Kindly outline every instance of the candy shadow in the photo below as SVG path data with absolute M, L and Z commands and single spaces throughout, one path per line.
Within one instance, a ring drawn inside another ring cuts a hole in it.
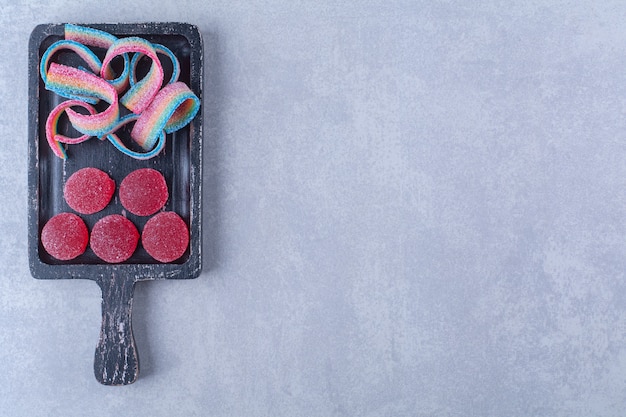
M 220 265 L 222 256 L 221 250 L 222 232 L 222 196 L 221 192 L 222 176 L 222 159 L 223 141 L 222 128 L 223 90 L 222 68 L 219 39 L 217 33 L 210 31 L 204 31 L 200 28 L 203 37 L 204 49 L 204 90 L 202 95 L 203 127 L 203 167 L 202 202 L 203 206 L 202 215 L 202 254 L 203 272 L 213 271 Z

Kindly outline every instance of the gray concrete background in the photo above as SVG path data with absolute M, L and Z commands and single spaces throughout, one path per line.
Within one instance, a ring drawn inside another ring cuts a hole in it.
M 484 1 L 245 2 L 182 0 L 171 2 L 1 0 L 0 5 L 0 194 L 0 415 L 15 416 L 622 416 L 626 408 L 626 2 Z M 135 294 L 134 327 L 142 363 L 141 377 L 133 386 L 100 387 L 92 375 L 93 354 L 100 326 L 100 293 L 91 281 L 37 281 L 30 277 L 27 259 L 27 41 L 37 22 L 77 22 L 184 21 L 198 25 L 204 37 L 206 66 L 205 133 L 205 261 L 203 274 L 194 281 L 140 283 Z

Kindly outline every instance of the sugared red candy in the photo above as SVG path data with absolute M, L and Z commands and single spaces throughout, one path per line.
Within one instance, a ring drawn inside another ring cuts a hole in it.
M 69 177 L 64 187 L 64 196 L 66 201 L 71 208 L 81 214 L 92 214 L 100 211 L 105 208 L 111 199 L 115 189 L 115 182 L 104 172 L 96 168 L 89 167 L 78 170 Z
M 189 232 L 186 224 L 182 218 L 177 214 L 173 212 L 161 212 L 148 220 L 144 227 L 142 234 L 142 244 L 145 250 L 156 260 L 165 263 L 174 261 L 180 258 L 186 251 L 189 241 Z
M 143 168 L 134 171 L 127 175 L 122 181 L 119 188 L 119 193 L 120 201 L 124 208 L 130 212 L 139 216 L 148 216 L 153 214 L 160 210 L 165 204 L 169 196 L 166 181 L 161 173 L 151 168 Z
M 92 229 L 90 241 L 90 247 L 97 256 L 103 260 L 110 263 L 117 263 L 124 262 L 132 256 L 136 249 L 139 238 L 139 234 L 134 224 L 124 216 L 115 214 L 104 217 L 97 222 Z
M 70 260 L 75 258 L 84 253 L 89 239 L 88 230 L 83 220 L 78 216 L 72 213 L 60 213 L 51 218 L 44 226 L 41 233 L 41 242 L 46 252 L 56 259 L 63 260 Z

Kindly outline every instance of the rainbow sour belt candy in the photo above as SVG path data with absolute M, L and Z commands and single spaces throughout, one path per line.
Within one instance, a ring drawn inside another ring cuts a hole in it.
M 180 73 L 180 65 L 178 60 L 172 51 L 168 48 L 162 45 L 158 44 L 153 44 L 155 51 L 159 54 L 165 55 L 169 58 L 172 63 L 172 74 L 169 83 L 173 83 L 177 81 Z M 136 53 L 133 57 L 130 63 L 130 76 L 129 80 L 131 86 L 134 86 L 137 81 L 136 78 L 136 68 L 139 61 L 143 55 L 140 53 Z
M 91 28 L 70 24 L 65 24 L 64 29 L 65 39 L 76 42 L 83 45 L 106 49 L 108 50 L 118 38 L 106 32 Z M 123 54 L 124 66 L 122 73 L 115 79 L 109 81 L 115 88 L 118 93 L 127 88 L 129 83 L 130 65 L 128 54 Z M 101 69 L 101 65 L 96 69 L 94 69 L 94 73 L 99 73 Z
M 158 141 L 152 149 L 148 149 L 147 152 L 136 152 L 128 149 L 120 139 L 117 134 L 113 133 L 108 134 L 106 137 L 118 150 L 128 156 L 141 160 L 149 159 L 155 156 L 161 152 L 165 145 L 166 133 L 163 129 L 158 135 Z M 131 114 L 121 119 L 116 128 L 116 130 L 121 127 L 140 118 L 138 115 Z
M 48 90 L 52 91 L 61 96 L 66 98 L 83 100 L 91 104 L 96 104 L 98 100 L 90 97 L 79 96 L 65 89 L 63 85 L 54 85 L 49 83 L 48 78 L 48 68 L 52 57 L 59 51 L 65 49 L 71 50 L 81 57 L 84 61 L 94 73 L 99 73 L 101 69 L 101 62 L 95 54 L 90 49 L 83 45 L 72 40 L 63 40 L 53 43 L 43 54 L 40 66 L 40 74 Z
M 65 110 L 72 106 L 78 106 L 87 109 L 90 114 L 95 114 L 96 110 L 91 105 L 79 100 L 68 100 L 61 103 L 54 108 L 49 115 L 46 122 L 46 137 L 52 151 L 59 157 L 63 159 L 68 158 L 65 150 L 61 143 L 70 144 L 78 144 L 90 138 L 91 136 L 85 134 L 77 138 L 70 138 L 57 133 L 57 125 L 60 117 Z
M 136 114 L 141 113 L 150 103 L 159 90 L 162 84 L 164 76 L 163 68 L 151 43 L 144 39 L 136 37 L 130 37 L 128 38 L 122 38 L 113 43 L 107 52 L 102 64 L 101 75 L 103 78 L 108 80 L 112 78 L 112 70 L 110 64 L 114 57 L 127 53 L 137 52 L 147 56 L 153 61 L 147 76 L 133 85 L 122 97 L 120 101 L 124 106 Z
M 150 105 L 139 118 L 131 133 L 131 137 L 144 149 L 151 149 L 154 145 L 160 132 L 163 130 L 167 133 L 171 133 L 178 130 L 190 122 L 198 112 L 200 103 L 198 98 L 192 92 L 187 85 L 181 82 L 175 82 L 164 87 L 156 96 Z
M 68 99 L 52 109 L 46 121 L 45 131 L 47 140 L 54 154 L 63 159 L 68 158 L 64 144 L 78 144 L 93 136 L 107 140 L 122 153 L 135 159 L 147 159 L 157 156 L 164 148 L 167 135 L 188 125 L 199 112 L 200 100 L 185 83 L 178 81 L 181 70 L 180 64 L 175 54 L 164 45 L 156 44 L 135 36 L 120 38 L 100 30 L 66 23 L 64 27 L 65 39 L 55 42 L 41 55 L 40 74 L 46 89 Z M 131 122 L 135 124 L 128 138 L 144 149 L 140 152 L 128 148 L 116 132 Z M 59 119 L 66 114 L 71 126 L 83 135 L 74 139 L 58 133 Z M 62 50 L 68 50 L 76 53 L 87 66 L 76 68 L 65 63 L 77 61 L 69 55 L 56 53 Z M 164 68 L 159 57 L 167 58 L 172 63 Z M 166 71 L 171 73 L 167 84 L 163 86 Z M 145 76 L 137 81 L 138 71 Z M 123 59 L 123 67 L 117 63 L 118 59 Z M 58 56 L 63 63 L 53 61 Z M 85 110 L 76 112 L 77 106 Z M 141 60 L 144 56 L 152 62 Z M 101 101 L 109 105 L 104 106 Z
M 113 86 L 103 79 L 85 71 L 75 68 L 56 63 L 52 63 L 48 71 L 48 83 L 46 87 L 58 88 L 69 92 L 78 96 L 93 97 L 104 100 L 111 105 L 105 111 L 95 114 L 84 115 L 76 112 L 69 108 L 66 111 L 67 115 L 75 129 L 84 134 L 101 137 L 109 133 L 117 122 L 119 117 L 118 96 Z

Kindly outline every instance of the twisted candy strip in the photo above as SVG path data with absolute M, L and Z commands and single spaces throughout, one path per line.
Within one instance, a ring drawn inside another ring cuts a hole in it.
M 118 38 L 105 32 L 90 28 L 67 24 L 65 28 L 66 39 L 55 43 L 43 54 L 40 69 L 41 76 L 47 89 L 69 99 L 55 107 L 50 113 L 46 122 L 46 138 L 53 152 L 62 159 L 66 159 L 67 155 L 62 144 L 77 144 L 93 136 L 108 139 L 120 152 L 137 159 L 149 159 L 160 153 L 164 147 L 166 135 L 183 127 L 193 119 L 199 110 L 200 100 L 184 83 L 177 81 L 181 68 L 176 57 L 168 47 L 157 44 L 153 45 L 146 40 L 138 37 Z M 70 49 L 79 55 L 96 75 L 87 70 L 50 62 L 53 55 L 61 49 Z M 136 152 L 128 149 L 114 132 L 130 122 L 135 122 L 130 137 L 146 151 Z M 76 138 L 69 138 L 57 132 L 58 120 L 65 112 L 73 127 L 84 135 Z M 136 66 L 144 54 L 153 61 L 145 78 L 136 81 Z M 164 72 L 157 54 L 166 55 L 172 62 L 172 75 L 167 85 L 162 88 Z M 124 58 L 124 69 L 116 79 L 111 63 L 118 55 Z M 97 56 L 85 45 L 107 49 L 104 59 L 101 63 Z M 108 108 L 99 114 L 91 104 L 96 104 L 100 99 L 110 104 Z M 120 119 L 119 102 L 134 113 Z M 71 108 L 77 106 L 86 109 L 89 114 L 81 114 Z M 134 53 L 132 60 L 128 59 L 128 53 Z
M 65 24 L 64 29 L 65 39 L 76 42 L 83 45 L 101 48 L 107 50 L 119 39 L 113 35 L 103 31 L 87 27 L 70 24 Z M 123 54 L 124 64 L 122 73 L 116 78 L 109 81 L 115 88 L 118 93 L 127 88 L 129 83 L 130 65 L 128 54 Z M 101 65 L 93 72 L 100 73 Z
M 65 24 L 64 31 L 65 39 L 73 40 L 85 45 L 107 49 L 115 42 L 118 38 L 113 35 L 106 32 L 91 28 L 72 24 Z
M 133 151 L 127 148 L 122 141 L 121 141 L 116 133 L 109 133 L 106 137 L 118 150 L 128 156 L 141 160 L 149 159 L 157 155 L 161 152 L 165 145 L 166 134 L 164 130 L 162 130 L 158 135 L 158 141 L 154 147 L 146 152 L 142 153 Z M 140 117 L 140 116 L 132 114 L 121 119 L 114 131 L 116 131 L 121 127 L 131 122 L 137 121 Z
M 73 40 L 61 40 L 52 44 L 43 54 L 40 66 L 40 73 L 41 77 L 44 82 L 47 89 L 65 98 L 82 100 L 92 104 L 96 104 L 98 100 L 93 97 L 87 97 L 78 95 L 68 90 L 62 85 L 55 85 L 48 82 L 48 70 L 51 58 L 59 51 L 64 49 L 68 49 L 74 52 L 83 59 L 94 73 L 99 73 L 101 69 L 101 63 L 98 57 L 87 47 Z
M 96 113 L 96 110 L 90 105 L 80 100 L 68 100 L 61 103 L 55 107 L 47 118 L 45 131 L 48 143 L 55 155 L 62 159 L 67 159 L 67 155 L 65 150 L 61 143 L 72 144 L 77 144 L 87 140 L 92 136 L 85 134 L 77 138 L 70 138 L 60 134 L 57 131 L 57 125 L 60 117 L 65 110 L 73 106 L 77 106 L 85 108 L 92 115 Z
M 150 69 L 144 78 L 136 83 L 121 97 L 120 102 L 127 108 L 136 114 L 141 113 L 150 103 L 159 90 L 161 86 L 164 76 L 164 72 L 155 50 L 150 42 L 144 39 L 137 37 L 120 38 L 113 43 L 108 50 L 102 63 L 101 76 L 108 80 L 112 78 L 112 70 L 110 65 L 113 58 L 119 55 L 126 53 L 139 52 L 149 57 L 153 61 Z
M 200 107 L 200 101 L 184 82 L 177 82 L 164 87 L 156 96 L 148 108 L 144 111 L 135 125 L 130 135 L 142 148 L 147 149 L 152 148 L 160 132 L 163 130 L 167 133 L 171 133 L 176 131 L 184 126 L 194 118 Z
M 153 44 L 155 51 L 159 54 L 165 55 L 169 58 L 172 63 L 172 72 L 169 83 L 173 83 L 177 81 L 180 73 L 180 65 L 178 60 L 172 51 L 168 48 L 163 45 L 159 44 Z M 133 57 L 130 63 L 130 76 L 129 80 L 131 86 L 134 86 L 137 81 L 136 78 L 136 68 L 139 61 L 144 55 L 140 53 L 136 53 Z
M 69 108 L 66 111 L 67 115 L 75 129 L 84 134 L 101 137 L 108 133 L 117 122 L 119 117 L 118 96 L 113 86 L 101 78 L 82 70 L 56 63 L 52 63 L 48 71 L 48 85 L 54 88 L 58 88 L 79 96 L 94 97 L 105 101 L 111 105 L 104 111 L 96 114 L 84 115 L 76 112 Z

